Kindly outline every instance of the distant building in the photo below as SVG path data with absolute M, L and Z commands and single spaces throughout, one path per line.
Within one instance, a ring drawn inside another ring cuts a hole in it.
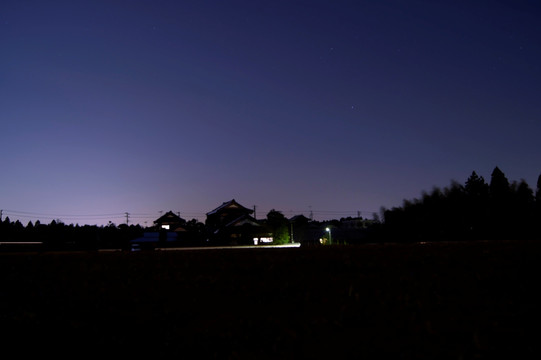
M 163 215 L 153 222 L 157 230 L 164 230 L 178 232 L 182 232 L 186 231 L 186 220 L 171 211 L 169 211 Z
M 207 218 L 205 223 L 209 236 L 209 240 L 216 243 L 241 245 L 258 244 L 264 242 L 272 242 L 272 236 L 262 224 L 260 223 L 251 215 L 254 211 L 241 205 L 233 199 L 224 203 L 206 214 Z
M 293 216 L 289 219 L 290 225 L 290 236 L 293 242 L 297 242 L 306 245 L 312 245 L 319 244 L 319 239 L 321 238 L 321 234 L 324 228 L 321 224 L 301 214 Z
M 213 210 L 207 213 L 206 225 L 212 228 L 217 228 L 226 224 L 242 216 L 247 215 L 251 215 L 254 211 L 241 205 L 233 199 L 232 200 L 225 202 Z
M 362 229 L 366 227 L 366 222 L 362 217 L 358 217 L 352 218 L 353 217 L 350 217 L 346 218 L 340 219 L 340 223 L 342 228 L 347 229 Z
M 296 215 L 290 218 L 289 220 L 291 223 L 306 224 L 311 221 L 311 220 L 302 214 L 298 215 Z

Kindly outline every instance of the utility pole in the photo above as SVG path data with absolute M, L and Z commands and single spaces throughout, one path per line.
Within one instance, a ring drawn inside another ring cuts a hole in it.
M 254 210 L 254 219 L 257 219 L 256 214 L 256 205 L 253 206 Z
M 294 243 L 293 228 L 293 222 L 290 223 L 291 231 L 291 243 Z
M 129 213 L 127 212 L 125 212 L 126 218 L 126 225 L 129 225 Z

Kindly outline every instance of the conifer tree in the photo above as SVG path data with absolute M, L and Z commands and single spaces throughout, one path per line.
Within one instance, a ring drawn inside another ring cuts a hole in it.
M 466 219 L 466 237 L 470 239 L 478 239 L 486 236 L 488 216 L 489 185 L 487 184 L 482 176 L 478 176 L 474 170 L 467 180 L 464 187 L 466 196 L 465 203 L 466 205 L 464 211 Z
M 513 223 L 509 218 L 509 216 L 512 212 L 511 188 L 508 180 L 503 172 L 496 166 L 491 175 L 491 181 L 489 185 L 489 193 L 490 197 L 489 208 L 489 236 L 494 239 L 508 239 L 512 234 Z
M 536 192 L 535 196 L 535 200 L 537 208 L 541 209 L 541 174 L 540 174 L 537 181 Z
M 489 188 L 491 197 L 494 199 L 502 200 L 509 195 L 510 189 L 510 185 L 508 180 L 503 172 L 496 166 L 491 175 L 491 180 Z
M 474 170 L 467 180 L 465 184 L 465 191 L 467 196 L 472 197 L 485 197 L 488 193 L 489 188 L 482 176 L 478 176 Z

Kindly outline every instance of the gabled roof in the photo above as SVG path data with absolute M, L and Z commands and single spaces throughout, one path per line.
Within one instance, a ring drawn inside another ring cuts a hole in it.
M 206 214 L 207 216 L 210 215 L 215 214 L 226 208 L 233 208 L 245 210 L 245 211 L 250 214 L 254 211 L 243 206 L 238 203 L 233 199 L 232 200 L 225 202 L 221 205 L 215 209 L 211 211 Z
M 171 211 L 169 211 L 154 221 L 155 224 L 166 222 L 173 222 L 177 223 L 185 222 L 185 220 Z
M 225 227 L 237 226 L 241 226 L 247 224 L 254 226 L 261 227 L 261 224 L 258 223 L 256 219 L 255 220 L 252 216 L 245 214 L 247 215 L 242 215 L 234 220 L 225 225 Z
M 214 234 L 217 234 L 224 230 L 228 228 L 236 227 L 246 225 L 248 225 L 262 228 L 262 225 L 254 218 L 250 215 L 246 214 L 244 214 L 228 223 L 222 227 L 219 228 L 214 231 Z
M 309 222 L 307 221 L 311 220 L 302 214 L 298 215 L 296 215 L 290 218 L 289 220 L 292 222 Z

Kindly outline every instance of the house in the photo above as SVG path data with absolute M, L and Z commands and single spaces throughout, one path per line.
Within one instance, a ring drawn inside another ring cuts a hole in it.
M 200 230 L 199 223 L 194 219 L 188 222 L 171 211 L 164 214 L 154 221 L 154 226 L 153 231 L 145 232 L 143 237 L 131 240 L 132 249 L 149 249 L 169 247 L 201 246 L 204 242 L 204 231 Z
M 272 242 L 272 236 L 266 228 L 251 215 L 254 211 L 241 205 L 233 199 L 224 203 L 206 214 L 207 218 L 205 224 L 207 228 L 210 241 L 217 243 L 235 245 L 239 245 L 258 244 L 262 242 Z
M 173 213 L 172 211 L 169 211 L 163 215 L 153 222 L 157 230 L 165 230 L 177 232 L 182 232 L 186 231 L 186 221 L 178 215 Z
M 170 246 L 177 243 L 180 238 L 180 234 L 186 232 L 186 221 L 176 214 L 171 211 L 167 212 L 154 221 L 154 231 L 145 232 L 143 237 L 131 240 L 130 242 L 132 250 L 147 249 L 153 249 L 157 247 Z
M 221 205 L 215 209 L 211 211 L 206 214 L 207 218 L 205 223 L 207 227 L 215 229 L 225 225 L 229 223 L 234 220 L 246 215 L 250 216 L 254 211 L 245 207 L 241 205 L 233 199 L 232 200 L 225 202 Z

